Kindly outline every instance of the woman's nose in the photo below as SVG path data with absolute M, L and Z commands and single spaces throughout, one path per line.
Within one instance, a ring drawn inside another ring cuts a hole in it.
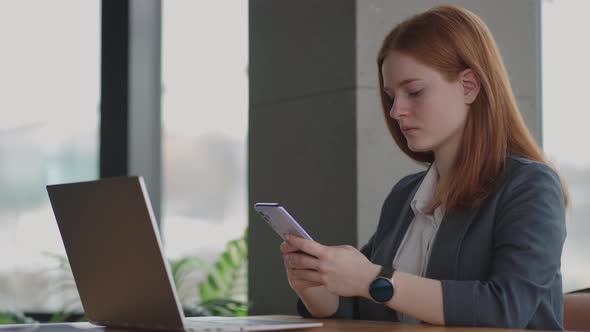
M 393 104 L 390 110 L 389 114 L 392 119 L 397 120 L 407 115 L 407 108 L 402 105 L 396 100 Z

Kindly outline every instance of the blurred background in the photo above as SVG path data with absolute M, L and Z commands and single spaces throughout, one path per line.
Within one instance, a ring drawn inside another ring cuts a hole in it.
M 0 0 L 0 7 L 0 195 L 0 311 L 43 313 L 82 310 L 65 261 L 65 253 L 46 194 L 45 185 L 98 179 L 100 175 L 101 17 L 101 0 Z M 167 257 L 173 262 L 188 257 L 196 257 L 199 264 L 214 263 L 232 240 L 241 238 L 248 227 L 248 145 L 249 79 L 248 75 L 249 35 L 248 1 L 230 0 L 163 0 L 161 7 L 161 192 L 157 193 L 161 231 Z M 590 2 L 583 0 L 541 0 L 542 145 L 546 153 L 565 177 L 572 197 L 572 207 L 568 212 L 568 234 L 562 261 L 564 291 L 590 286 L 590 263 L 587 238 L 590 231 L 590 156 L 588 152 L 590 114 L 585 97 L 590 68 L 584 64 L 590 57 L 590 46 L 584 42 L 590 26 L 585 16 L 590 10 Z M 188 287 L 185 296 L 189 303 L 202 295 L 197 288 Z M 203 272 L 188 276 L 196 283 L 204 277 Z M 237 292 L 239 299 L 247 301 L 245 292 Z
M 81 309 L 71 284 L 60 284 L 64 279 L 59 256 L 66 257 L 45 189 L 47 184 L 99 179 L 100 76 L 101 54 L 101 2 L 97 0 L 84 1 L 70 0 L 43 1 L 33 0 L 1 0 L 0 5 L 0 39 L 3 51 L 0 62 L 0 205 L 0 311 L 51 312 L 64 309 Z M 248 54 L 248 3 L 241 1 L 174 1 L 162 1 L 162 72 L 161 120 L 162 161 L 161 230 L 167 256 L 174 259 L 195 255 L 207 261 L 213 261 L 225 248 L 227 242 L 242 236 L 247 225 L 246 197 L 246 149 L 248 94 L 247 60 Z

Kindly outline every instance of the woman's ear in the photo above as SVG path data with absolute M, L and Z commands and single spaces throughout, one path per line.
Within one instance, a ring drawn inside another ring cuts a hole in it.
M 472 69 L 468 68 L 463 71 L 460 76 L 460 80 L 463 87 L 464 97 L 465 104 L 469 105 L 473 103 L 478 95 L 481 87 L 480 81 L 477 75 Z

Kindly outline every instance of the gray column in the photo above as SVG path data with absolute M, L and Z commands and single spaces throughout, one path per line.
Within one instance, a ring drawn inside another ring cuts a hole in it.
M 361 247 L 375 230 L 383 200 L 393 185 L 405 175 L 422 169 L 398 149 L 387 131 L 379 104 L 375 58 L 383 37 L 396 24 L 408 16 L 443 2 L 429 0 L 402 1 L 380 0 L 280 1 L 250 0 L 250 83 L 249 198 L 250 208 L 257 201 L 278 201 L 284 204 L 317 241 L 328 245 L 349 244 Z M 443 1 L 461 5 L 481 15 L 494 34 L 503 54 L 521 110 L 536 138 L 540 138 L 540 2 L 533 0 L 513 1 L 512 0 Z M 281 241 L 253 211 L 249 208 L 249 296 L 252 303 L 251 314 L 295 313 L 295 297 L 288 285 L 278 247 Z
M 129 36 L 129 65 L 128 70 L 129 88 L 128 169 L 129 175 L 141 175 L 145 180 L 156 219 L 160 221 L 161 191 L 161 165 L 162 161 L 161 144 L 161 118 L 160 114 L 161 104 L 161 0 L 132 0 L 128 3 L 130 7 Z
M 249 184 L 249 203 L 277 201 L 283 203 L 316 240 L 329 244 L 356 243 L 356 150 L 355 12 L 355 3 L 351 0 L 306 1 L 250 1 L 250 47 Z M 288 285 L 279 250 L 280 240 L 250 207 L 249 240 L 249 298 L 252 303 L 251 314 L 288 312 L 293 313 L 295 297 Z

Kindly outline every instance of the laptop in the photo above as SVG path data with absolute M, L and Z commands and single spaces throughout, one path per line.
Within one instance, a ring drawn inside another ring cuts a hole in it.
M 296 329 L 322 326 L 321 322 L 313 322 L 303 319 L 270 319 L 262 317 L 205 317 L 185 318 L 171 276 L 170 270 L 161 249 L 161 241 L 145 184 L 141 177 L 119 177 L 86 182 L 52 185 L 46 187 L 86 316 L 92 324 L 110 327 L 176 331 L 254 331 Z

